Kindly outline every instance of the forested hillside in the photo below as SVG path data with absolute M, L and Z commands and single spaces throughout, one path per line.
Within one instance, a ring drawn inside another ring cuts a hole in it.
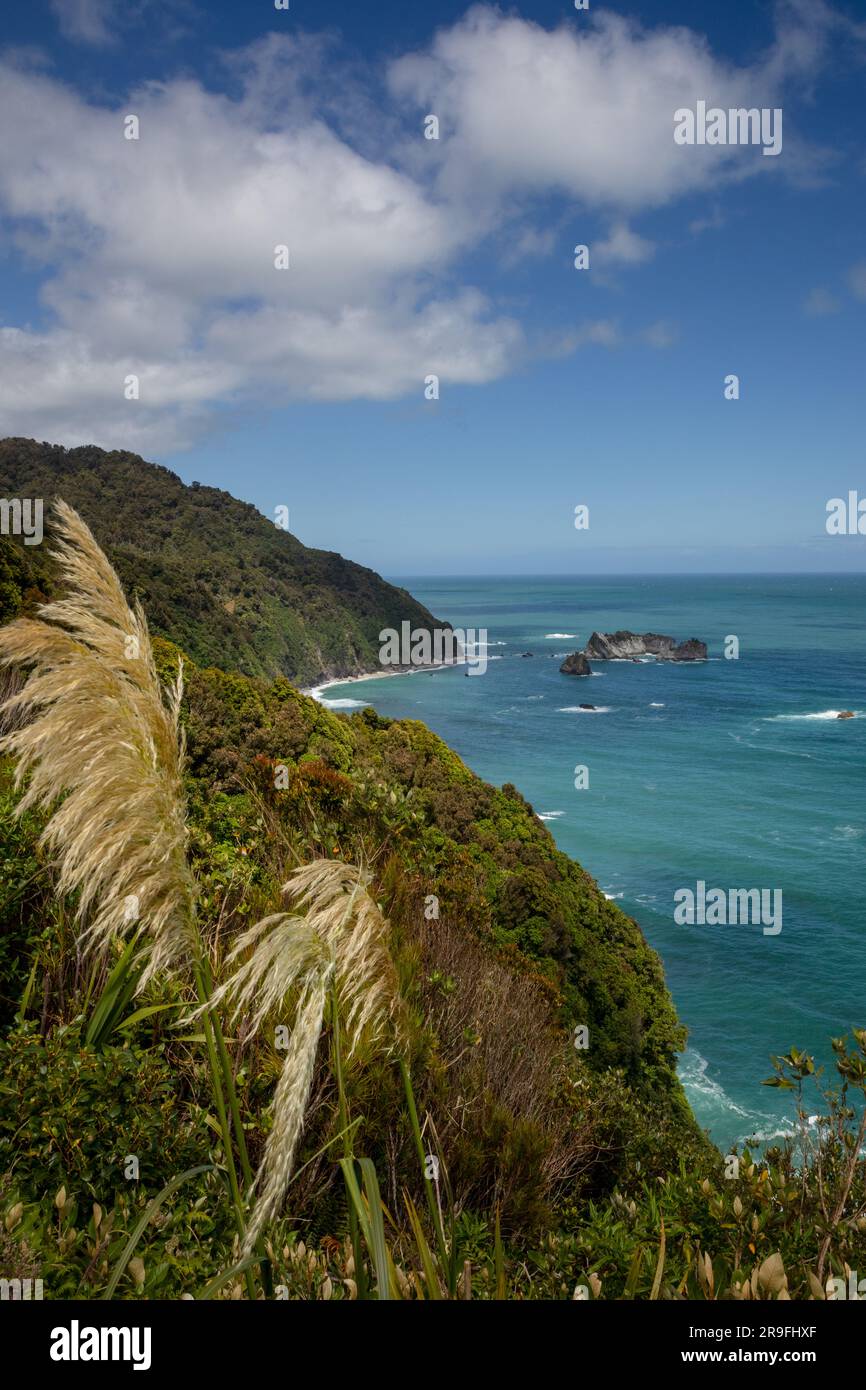
M 203 486 L 185 486 L 175 474 L 125 451 L 106 452 L 93 446 L 70 449 L 25 439 L 0 440 L 0 498 L 43 498 L 47 518 L 50 501 L 59 495 L 83 515 L 122 578 L 127 592 L 142 599 L 153 631 L 178 643 L 194 660 L 269 678 L 282 674 L 304 687 L 331 676 L 352 675 L 378 667 L 379 632 L 407 621 L 420 630 L 435 625 L 433 615 L 406 592 L 385 582 L 379 575 L 332 552 L 311 549 L 249 505 L 220 490 Z M 16 571 L 18 588 L 43 589 L 47 584 L 47 546 L 13 546 L 0 537 L 0 622 L 13 616 L 8 573 L 4 600 L 4 565 Z

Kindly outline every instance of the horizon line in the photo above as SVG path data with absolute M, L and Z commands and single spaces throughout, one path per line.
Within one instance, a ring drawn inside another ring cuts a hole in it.
M 698 571 L 642 571 L 574 572 L 454 572 L 430 573 L 418 572 L 399 574 L 392 572 L 381 576 L 390 582 L 405 579 L 624 579 L 767 578 L 866 578 L 866 568 L 859 570 L 847 571 L 826 570 Z

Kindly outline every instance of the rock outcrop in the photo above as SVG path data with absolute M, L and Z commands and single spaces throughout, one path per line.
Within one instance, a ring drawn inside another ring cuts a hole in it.
M 836 717 L 840 720 L 844 720 L 856 717 L 852 711 L 845 710 L 838 713 Z
M 676 646 L 671 656 L 672 661 L 699 661 L 706 660 L 708 653 L 706 644 L 700 640 L 692 638 L 685 641 Z
M 583 653 L 587 659 L 606 660 L 632 660 L 645 656 L 654 656 L 660 660 L 685 661 L 705 660 L 708 656 L 706 643 L 694 638 L 678 643 L 673 637 L 651 633 L 641 635 L 626 631 L 618 631 L 612 634 L 593 632 Z
M 559 668 L 561 673 L 576 676 L 589 676 L 593 674 L 588 660 L 584 652 L 575 652 L 568 656 Z

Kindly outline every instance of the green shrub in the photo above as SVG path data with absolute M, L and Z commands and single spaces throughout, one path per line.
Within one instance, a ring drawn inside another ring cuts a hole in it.
M 98 1052 L 82 1046 L 76 1026 L 56 1029 L 44 1040 L 34 1024 L 25 1024 L 0 1043 L 0 1171 L 10 1171 L 21 1196 L 35 1201 L 63 1185 L 107 1206 L 113 1205 L 115 1195 L 133 1185 L 124 1175 L 125 1161 L 131 1154 L 138 1158 L 140 1188 L 155 1191 L 177 1173 L 201 1161 L 208 1151 L 207 1133 L 201 1113 L 178 1097 L 178 1070 L 169 1065 L 160 1046 L 145 1050 L 135 1046 L 107 1046 Z

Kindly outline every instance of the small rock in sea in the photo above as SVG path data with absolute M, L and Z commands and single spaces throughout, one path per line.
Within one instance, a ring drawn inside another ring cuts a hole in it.
M 841 720 L 853 718 L 855 717 L 852 711 L 845 710 L 838 713 L 837 718 Z
M 595 705 L 583 703 L 579 705 L 580 709 L 593 711 L 596 709 Z
M 524 658 L 530 658 L 534 656 L 534 653 L 530 652 L 525 652 L 521 654 L 523 659 Z
M 700 640 L 692 638 L 680 643 L 674 650 L 671 658 L 676 661 L 698 661 L 707 659 L 707 645 Z
M 582 676 L 588 676 L 592 675 L 592 671 L 586 655 L 582 652 L 577 652 L 568 656 L 560 667 L 560 672 L 567 675 Z

